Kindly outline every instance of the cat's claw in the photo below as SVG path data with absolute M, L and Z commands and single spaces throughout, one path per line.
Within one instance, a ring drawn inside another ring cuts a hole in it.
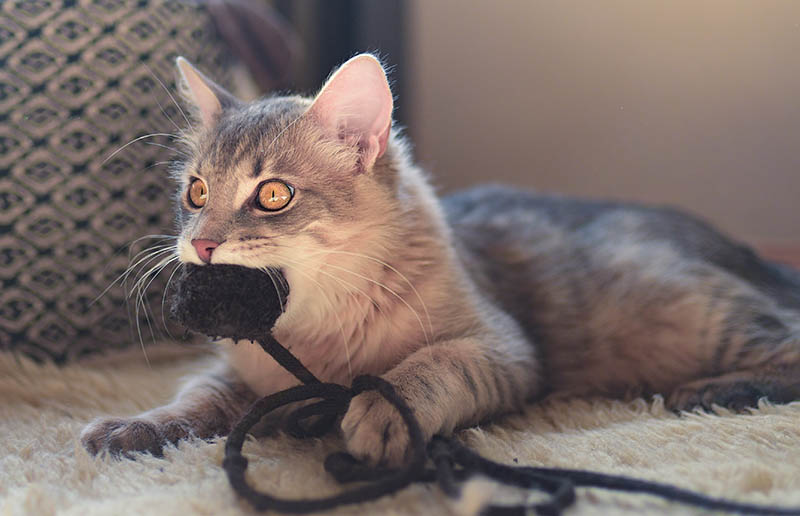
M 81 442 L 90 454 L 95 455 L 105 450 L 113 456 L 121 456 L 130 457 L 131 452 L 146 452 L 158 457 L 163 456 L 163 446 L 168 443 L 173 442 L 187 434 L 182 427 L 174 422 L 162 425 L 144 418 L 108 418 L 94 420 L 82 432 L 80 438 Z
M 376 392 L 365 392 L 355 397 L 351 400 L 349 408 L 341 423 L 341 427 L 348 450 L 352 455 L 372 465 L 378 465 L 392 467 L 402 466 L 409 458 L 410 454 L 408 431 L 402 418 L 396 409 L 384 398 Z

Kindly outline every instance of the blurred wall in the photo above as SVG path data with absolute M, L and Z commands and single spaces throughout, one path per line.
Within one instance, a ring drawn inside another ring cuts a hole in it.
M 752 243 L 800 243 L 800 1 L 672 0 L 668 2 L 645 2 L 638 0 L 504 1 L 411 0 L 408 6 L 407 107 L 418 159 L 433 173 L 444 191 L 491 180 L 583 196 L 628 199 L 677 205 L 707 217 L 727 231 Z

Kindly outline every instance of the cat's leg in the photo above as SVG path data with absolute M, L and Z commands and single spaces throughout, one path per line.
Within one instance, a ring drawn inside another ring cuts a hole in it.
M 255 394 L 225 366 L 192 379 L 179 393 L 172 403 L 130 418 L 100 418 L 89 424 L 81 433 L 81 442 L 92 455 L 104 450 L 116 455 L 138 451 L 149 452 L 156 456 L 161 456 L 164 445 L 190 436 L 205 438 L 226 434 L 256 398 Z
M 425 438 L 429 439 L 436 433 L 449 433 L 459 426 L 477 423 L 493 415 L 519 409 L 538 387 L 540 377 L 532 346 L 524 341 L 513 350 L 508 341 L 491 346 L 484 339 L 464 338 L 439 343 L 419 349 L 383 376 L 409 404 L 421 426 Z M 352 454 L 373 464 L 398 465 L 408 458 L 409 444 L 406 427 L 397 411 L 382 397 L 374 392 L 366 392 L 354 398 L 341 424 L 342 431 L 349 450 Z

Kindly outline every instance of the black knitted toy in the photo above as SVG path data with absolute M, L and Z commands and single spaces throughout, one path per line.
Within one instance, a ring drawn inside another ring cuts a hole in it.
M 269 275 L 260 270 L 232 265 L 199 266 L 187 264 L 175 281 L 175 290 L 172 300 L 172 315 L 188 329 L 211 336 L 229 337 L 239 339 L 255 340 L 270 332 L 288 298 L 288 289 L 283 289 L 285 281 L 272 282 Z M 274 277 L 283 277 L 279 271 L 271 271 Z
M 172 302 L 172 315 L 189 329 L 211 336 L 256 341 L 303 384 L 263 398 L 255 403 L 227 438 L 223 465 L 233 489 L 257 510 L 274 510 L 286 513 L 305 513 L 331 509 L 340 505 L 365 502 L 399 490 L 414 482 L 437 482 L 447 495 L 458 496 L 461 481 L 477 473 L 524 489 L 535 489 L 550 495 L 548 501 L 528 506 L 489 506 L 484 513 L 494 515 L 559 514 L 575 502 L 575 487 L 594 487 L 655 495 L 670 500 L 713 510 L 745 514 L 800 515 L 800 508 L 786 508 L 741 504 L 717 499 L 671 486 L 623 477 L 576 470 L 508 466 L 486 460 L 452 439 L 436 436 L 427 447 L 412 411 L 396 393 L 390 384 L 378 377 L 365 375 L 356 378 L 351 387 L 321 382 L 271 336 L 271 331 L 290 295 L 285 281 L 271 281 L 270 276 L 259 270 L 231 265 L 198 266 L 186 265 L 177 280 Z M 288 429 L 296 437 L 320 436 L 335 429 L 339 419 L 347 410 L 351 398 L 367 390 L 376 390 L 397 408 L 407 425 L 412 449 L 412 460 L 402 469 L 368 468 L 346 453 L 336 453 L 326 459 L 324 468 L 340 482 L 362 482 L 356 489 L 322 499 L 286 500 L 255 491 L 245 482 L 247 460 L 241 453 L 246 433 L 268 413 L 276 408 L 298 401 L 320 399 L 295 411 L 289 418 Z M 282 277 L 280 271 L 272 271 L 274 276 Z

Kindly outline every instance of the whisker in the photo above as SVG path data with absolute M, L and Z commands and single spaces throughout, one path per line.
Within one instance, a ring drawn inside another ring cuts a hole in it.
M 303 117 L 305 112 L 297 117 L 285 127 L 274 137 L 270 143 L 266 148 L 268 151 L 284 133 Z
M 171 333 L 167 325 L 165 316 L 164 307 L 166 300 L 167 293 L 168 293 L 170 284 L 174 277 L 177 271 L 181 268 L 182 264 L 178 261 L 175 267 L 168 278 L 164 290 L 162 297 L 161 304 L 161 309 L 162 321 L 166 332 L 171 339 L 175 340 L 175 337 Z
M 161 161 L 154 163 L 151 165 L 145 168 L 144 170 L 148 170 L 157 166 L 164 165 L 170 165 L 176 162 L 172 160 L 167 160 L 165 161 Z
M 175 240 L 179 237 L 174 235 L 155 234 L 151 234 L 136 238 L 127 245 L 132 246 L 140 241 L 148 238 L 153 239 L 163 239 L 161 240 L 171 239 Z
M 141 328 L 140 317 L 140 306 L 141 306 L 151 337 L 153 344 L 156 340 L 149 314 L 149 310 L 145 296 L 146 291 L 162 270 L 179 257 L 175 256 L 170 256 L 163 259 L 154 267 L 150 269 L 139 278 L 134 287 L 137 291 L 135 299 L 135 316 L 137 331 L 142 349 L 148 366 L 150 365 L 147 357 Z M 151 276 L 145 285 L 144 281 Z
M 154 93 L 153 97 L 157 104 L 162 114 L 176 129 L 180 133 L 182 129 L 169 115 L 165 109 L 156 95 Z M 151 75 L 158 80 L 154 73 L 151 72 Z
M 151 341 L 155 344 L 156 339 L 153 330 L 153 326 L 148 313 L 148 308 L 145 302 L 144 298 L 140 299 L 142 300 L 137 299 L 136 304 L 137 328 L 140 320 L 138 316 L 139 314 L 139 306 L 141 306 L 143 311 L 144 316 L 147 327 L 151 336 Z M 145 348 L 142 333 L 141 335 L 141 330 L 139 327 L 139 336 L 142 349 L 144 352 Z M 148 359 L 148 367 L 150 365 Z
M 376 301 L 365 292 L 353 284 L 335 276 L 332 274 L 322 270 L 321 267 L 315 271 L 326 276 L 337 282 L 346 289 L 351 289 L 357 292 L 348 292 L 348 293 L 352 299 L 356 300 L 356 304 L 359 304 L 356 299 L 356 294 L 360 294 L 367 298 L 370 304 L 376 308 L 382 315 L 385 315 Z M 361 314 L 361 318 L 365 320 L 367 319 L 369 314 L 368 307 L 364 305 L 359 305 L 362 307 Z
M 165 261 L 166 262 L 162 261 L 163 265 L 162 265 L 151 275 L 151 279 L 140 290 L 138 297 L 141 301 L 144 306 L 147 301 L 146 296 L 146 292 L 149 287 L 162 271 L 168 267 L 171 263 L 177 260 L 177 257 L 171 257 Z M 163 302 L 162 304 L 162 310 L 163 308 Z M 152 326 L 151 328 L 151 334 L 152 332 Z M 163 317 L 163 310 L 162 315 Z
M 139 304 L 138 299 L 135 304 L 135 318 L 137 334 L 139 338 L 141 348 L 143 352 L 147 366 L 151 367 L 146 351 L 145 347 L 142 333 L 141 329 L 139 311 Z M 148 318 L 148 325 L 150 325 Z
M 179 258 L 173 255 L 162 258 L 160 262 L 156 266 L 152 268 L 143 276 L 139 286 L 137 296 L 142 298 L 152 282 L 153 282 L 163 269 Z M 150 277 L 149 281 L 145 280 L 148 276 Z
M 171 151 L 177 154 L 186 158 L 190 157 L 189 156 L 188 154 L 176 148 L 161 144 L 153 142 L 145 142 L 146 145 L 150 145 L 160 147 Z
M 279 283 L 280 282 L 281 283 L 284 289 L 288 291 L 289 289 L 289 285 L 286 277 L 282 274 L 278 276 Z
M 364 291 L 352 283 L 347 281 L 317 267 L 316 271 L 329 277 L 340 284 L 345 286 L 345 288 L 349 287 L 362 295 L 377 309 L 379 313 L 385 317 L 388 317 L 383 311 L 377 301 Z M 293 262 L 293 260 L 289 259 L 285 256 L 281 256 L 281 259 Z M 365 309 L 362 313 L 363 318 L 367 317 L 368 314 Z M 355 294 L 351 292 L 350 295 L 355 298 Z M 300 264 L 301 262 L 294 261 L 296 264 Z
M 277 284 L 270 268 L 265 267 L 260 269 L 267 274 L 271 281 L 273 285 L 280 305 L 281 313 L 285 312 L 281 294 Z
M 384 261 L 364 254 L 338 250 L 330 251 L 336 254 L 341 254 L 368 259 L 385 267 L 396 274 L 407 284 L 414 294 L 417 299 L 421 304 L 426 317 L 431 335 L 433 335 L 432 321 L 426 305 L 422 297 L 411 281 L 396 268 Z
M 352 381 L 353 376 L 352 367 L 348 343 L 347 339 L 345 335 L 343 325 L 341 319 L 340 319 L 335 307 L 328 296 L 321 284 L 308 274 L 297 267 L 288 264 L 284 264 L 289 268 L 303 275 L 315 284 L 331 308 L 331 311 L 334 315 L 339 325 L 341 334 L 343 341 L 343 345 L 345 349 L 349 376 Z
M 140 302 L 144 303 L 144 296 L 146 289 L 152 281 L 169 261 L 171 257 L 164 257 L 154 266 L 138 277 L 128 296 L 133 298 L 137 307 Z
M 136 260 L 140 256 L 150 251 L 162 250 L 172 248 L 177 248 L 175 244 L 169 243 L 171 244 L 165 244 L 161 243 L 146 248 L 139 252 L 131 258 L 129 254 L 129 261 Z
M 170 133 L 151 133 L 136 138 L 125 144 L 107 157 L 103 161 L 100 165 L 103 165 L 113 158 L 117 154 L 129 146 L 139 141 L 149 138 L 161 136 L 165 137 L 174 138 L 177 136 Z
M 178 258 L 176 255 L 170 256 L 162 257 L 160 261 L 138 277 L 129 295 L 133 297 L 135 289 L 137 294 L 142 291 L 142 286 L 152 274 L 154 279 L 155 277 L 165 265 Z M 170 250 L 163 250 L 160 254 L 165 254 L 165 252 Z M 147 286 L 149 286 L 148 282 Z
M 156 240 L 157 238 L 157 244 L 167 239 L 177 239 L 177 237 L 169 235 L 164 235 L 152 234 L 140 237 L 118 248 L 112 256 L 112 259 L 119 255 L 123 250 L 127 248 L 129 252 L 128 255 L 128 260 L 130 264 L 131 258 L 130 252 L 132 251 L 134 245 L 140 241 L 148 238 Z M 101 272 L 104 274 L 111 265 L 112 261 L 110 259 Z M 153 248 L 149 247 L 144 250 Z M 101 295 L 96 300 L 103 296 Z
M 143 294 L 144 290 L 148 287 L 150 283 L 145 284 L 153 273 L 157 274 L 162 268 L 177 256 L 163 256 L 175 249 L 165 249 L 147 256 L 146 261 L 137 272 L 137 277 L 132 287 L 127 292 L 126 299 L 134 298 L 136 303 L 134 307 L 138 308 L 138 304 Z M 146 271 L 143 269 L 155 260 L 158 260 L 156 264 Z
M 434 333 L 431 318 L 425 302 L 420 294 L 414 285 L 407 277 L 394 267 L 388 263 L 375 257 L 360 253 L 332 249 L 320 250 L 291 246 L 291 247 L 275 243 L 272 244 L 276 246 L 286 247 L 303 251 L 315 251 L 315 254 L 338 254 L 362 258 L 372 261 L 381 265 L 398 275 L 410 288 L 421 305 L 425 314 L 431 337 Z
M 191 123 L 189 119 L 183 110 L 170 91 L 157 75 L 153 71 L 146 63 L 142 61 L 141 63 L 161 86 L 169 96 L 172 101 L 175 105 L 183 117 L 186 122 L 188 127 L 190 127 Z
M 134 319 L 136 327 L 136 331 L 139 339 L 140 344 L 147 366 L 151 367 L 144 343 L 140 325 L 139 308 L 138 299 L 134 307 Z M 129 299 L 129 297 L 126 297 L 126 304 Z
M 168 114 L 155 93 L 154 92 L 153 98 L 157 104 L 162 114 L 176 129 L 179 133 L 183 130 Z M 148 70 L 152 77 L 162 85 L 169 94 L 169 91 L 165 87 L 156 74 L 143 62 L 142 63 Z
M 132 260 L 136 260 L 143 253 L 148 252 L 148 254 L 131 265 L 130 265 L 99 294 L 90 304 L 90 306 L 97 302 L 100 299 L 116 284 L 121 280 L 124 282 L 130 274 L 134 272 L 135 268 L 141 264 L 151 261 L 160 255 L 177 248 L 173 245 L 166 245 L 164 246 L 157 246 L 151 247 L 139 252 Z
M 165 244 L 158 246 L 154 246 L 143 250 L 138 253 L 131 259 L 136 261 L 127 268 L 132 272 L 139 265 L 145 266 L 144 262 L 149 262 L 161 255 L 177 249 L 174 244 Z
M 401 296 L 396 292 L 384 284 L 361 274 L 333 264 L 326 263 L 325 266 L 331 267 L 356 276 L 364 280 L 375 284 L 394 296 L 399 300 L 412 312 L 419 323 L 426 341 L 426 344 L 429 348 L 431 345 L 430 338 L 423 322 L 417 311 Z

